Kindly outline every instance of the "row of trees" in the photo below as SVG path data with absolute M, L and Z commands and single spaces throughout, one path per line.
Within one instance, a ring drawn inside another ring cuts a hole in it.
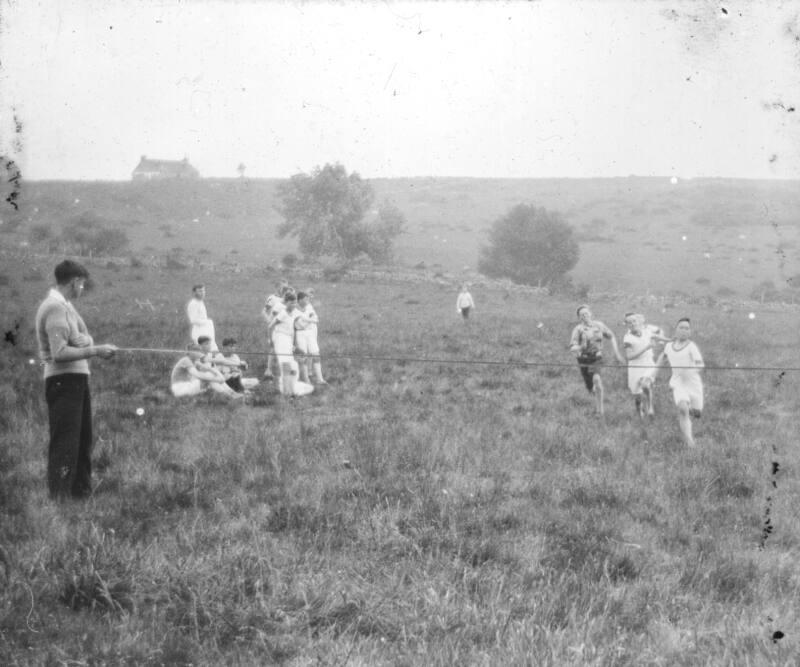
M 296 174 L 278 188 L 279 204 L 277 208 L 285 219 L 278 229 L 279 237 L 297 237 L 299 251 L 308 258 L 330 255 L 347 262 L 363 255 L 374 262 L 387 262 L 392 258 L 393 241 L 404 230 L 405 216 L 391 201 L 385 199 L 374 214 L 369 215 L 375 196 L 372 187 L 355 172 L 349 174 L 341 164 L 327 164 L 309 174 Z M 557 213 L 533 205 L 519 204 L 496 221 L 489 232 L 488 244 L 481 248 L 478 269 L 488 277 L 505 278 L 527 285 L 550 286 L 562 280 L 578 261 L 579 249 L 572 227 Z

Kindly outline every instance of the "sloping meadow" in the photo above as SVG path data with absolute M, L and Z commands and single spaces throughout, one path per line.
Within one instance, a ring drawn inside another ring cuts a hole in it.
M 212 397 L 177 401 L 168 392 L 168 374 L 178 354 L 120 352 L 114 361 L 93 363 L 96 493 L 86 504 L 53 505 L 43 490 L 47 421 L 29 322 L 47 283 L 12 282 L 1 288 L 22 304 L 19 336 L 2 348 L 0 480 L 0 661 L 4 664 L 58 664 L 73 661 L 116 664 L 621 664 L 786 664 L 797 655 L 798 588 L 797 451 L 798 378 L 795 372 L 706 371 L 706 412 L 695 426 L 699 447 L 690 452 L 682 445 L 664 371 L 656 389 L 656 419 L 639 423 L 620 368 L 606 368 L 607 416 L 599 422 L 566 346 L 576 305 L 548 298 L 474 290 L 478 309 L 467 324 L 455 315 L 455 290 L 440 285 L 314 284 L 326 376 L 331 384 L 304 399 L 288 400 L 263 383 L 247 406 Z M 78 304 L 96 339 L 136 348 L 183 348 L 189 333 L 183 310 L 194 278 L 204 278 L 218 336 L 235 335 L 256 376 L 264 370 L 265 333 L 257 315 L 275 277 L 196 275 L 96 268 L 96 289 Z M 797 341 L 793 313 L 716 313 L 691 309 L 647 314 L 664 326 L 683 313 L 693 317 L 696 340 L 710 366 L 793 366 Z M 596 303 L 594 312 L 621 336 L 626 303 Z

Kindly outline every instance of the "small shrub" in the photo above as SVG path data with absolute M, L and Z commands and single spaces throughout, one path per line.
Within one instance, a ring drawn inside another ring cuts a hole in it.
M 292 253 L 288 253 L 282 257 L 281 262 L 283 268 L 287 269 L 291 269 L 295 267 L 298 263 L 298 257 Z

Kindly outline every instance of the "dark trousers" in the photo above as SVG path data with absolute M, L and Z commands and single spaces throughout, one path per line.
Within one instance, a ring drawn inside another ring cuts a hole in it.
M 82 498 L 91 494 L 91 454 L 93 446 L 91 404 L 88 375 L 71 373 L 52 376 L 45 380 L 45 392 L 49 419 L 50 435 L 47 476 L 49 493 L 52 498 L 61 499 L 68 497 Z

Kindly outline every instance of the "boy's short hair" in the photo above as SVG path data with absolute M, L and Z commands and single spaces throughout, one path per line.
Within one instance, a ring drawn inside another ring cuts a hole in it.
M 302 299 L 307 298 L 308 294 L 304 291 L 298 291 L 296 295 L 296 297 L 298 301 Z
M 235 345 L 237 344 L 237 340 L 235 338 L 231 337 L 227 337 L 222 340 L 222 346 L 225 347 Z
M 288 291 L 284 294 L 283 298 L 284 302 L 293 302 L 297 301 L 297 297 L 295 293 L 292 291 Z
M 194 351 L 201 352 L 202 350 L 199 344 L 195 343 L 188 343 L 186 347 L 187 351 Z
M 203 284 L 196 284 L 192 286 L 192 292 L 205 287 L 205 285 Z
M 198 345 L 202 345 L 211 341 L 211 337 L 203 335 L 205 336 L 199 336 L 197 340 Z
M 81 264 L 72 260 L 66 259 L 55 266 L 54 275 L 57 285 L 65 285 L 75 278 L 89 279 L 89 271 Z
M 578 316 L 580 315 L 580 311 L 584 309 L 590 310 L 589 306 L 586 304 L 581 304 L 576 310 L 576 315 Z
M 676 322 L 676 326 L 682 322 L 685 322 L 691 325 L 691 321 L 689 317 L 682 317 Z

